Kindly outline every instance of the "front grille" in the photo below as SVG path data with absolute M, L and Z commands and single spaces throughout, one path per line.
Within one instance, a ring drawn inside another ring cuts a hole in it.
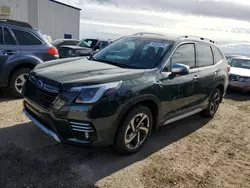
M 234 75 L 232 74 L 230 75 L 229 76 L 229 80 L 232 81 L 238 81 L 239 80 L 239 76 L 238 75 Z
M 56 93 L 51 93 L 47 91 L 41 90 L 43 89 L 38 89 L 34 84 L 29 81 L 27 81 L 25 92 L 25 96 L 30 99 L 37 104 L 45 109 L 49 109 L 52 105 L 56 98 L 58 94 Z

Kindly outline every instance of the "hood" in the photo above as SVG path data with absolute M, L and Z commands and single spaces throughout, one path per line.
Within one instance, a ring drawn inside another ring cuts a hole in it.
M 34 73 L 41 76 L 60 83 L 64 85 L 71 84 L 97 84 L 116 81 L 125 80 L 136 78 L 139 78 L 143 74 L 145 70 L 141 69 L 130 69 L 122 68 L 104 63 L 89 60 L 85 57 L 81 58 L 69 58 L 61 60 L 57 60 L 44 63 L 39 65 L 34 69 Z
M 79 50 L 92 50 L 92 48 L 83 47 L 79 46 L 67 45 L 63 45 L 59 47 L 61 48 L 65 48 Z
M 232 74 L 238 75 L 241 76 L 250 77 L 250 69 L 239 68 L 235 67 L 231 67 L 230 72 Z

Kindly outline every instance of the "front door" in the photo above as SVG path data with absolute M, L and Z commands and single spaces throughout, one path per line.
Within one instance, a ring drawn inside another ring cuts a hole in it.
M 199 71 L 196 67 L 195 58 L 195 51 L 194 44 L 184 44 L 178 47 L 171 59 L 168 65 L 167 65 L 171 71 L 172 64 L 173 65 L 176 63 L 184 64 L 190 66 L 190 73 L 186 75 L 177 75 L 173 77 L 169 77 L 170 72 L 163 72 L 161 80 L 162 86 L 162 93 L 163 109 L 165 116 L 164 120 L 172 116 L 195 106 L 199 103 L 200 98 L 198 89 L 200 84 L 199 75 Z

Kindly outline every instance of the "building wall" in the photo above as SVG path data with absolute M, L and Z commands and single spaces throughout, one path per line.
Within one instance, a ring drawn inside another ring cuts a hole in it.
M 73 39 L 79 39 L 80 21 L 80 11 L 76 9 L 68 7 L 52 1 L 48 0 L 0 0 L 0 6 L 8 6 L 11 8 L 11 12 L 10 19 L 28 22 L 34 27 L 39 29 L 43 34 L 51 36 L 53 40 L 60 38 L 64 38 L 64 34 L 71 34 Z
M 79 33 L 80 11 L 48 0 L 39 0 L 37 1 L 38 5 L 38 27 L 43 33 L 52 37 L 52 40 L 60 38 L 64 38 L 64 34 L 71 34 L 73 39 L 79 39 Z
M 11 12 L 10 19 L 12 19 L 27 22 L 28 20 L 28 0 L 0 0 L 0 5 L 3 6 L 9 6 L 11 8 Z

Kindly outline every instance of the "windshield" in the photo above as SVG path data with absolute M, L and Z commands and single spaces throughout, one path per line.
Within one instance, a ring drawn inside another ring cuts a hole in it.
M 233 59 L 230 63 L 231 67 L 235 67 L 240 68 L 250 69 L 250 60 L 242 59 Z
M 95 44 L 99 41 L 95 39 L 85 39 L 81 41 L 78 43 L 78 46 L 90 48 L 94 48 L 92 47 L 95 46 Z
M 127 37 L 119 40 L 111 44 L 99 52 L 92 57 L 97 61 L 104 62 L 110 62 L 115 63 L 118 65 L 134 68 L 145 69 L 150 69 L 155 67 L 160 61 L 169 47 L 172 42 L 164 39 L 149 39 L 137 37 Z

